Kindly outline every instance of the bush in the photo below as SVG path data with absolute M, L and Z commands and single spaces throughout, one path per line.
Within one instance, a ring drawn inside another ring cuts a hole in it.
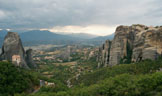
M 38 79 L 33 76 L 35 75 L 33 75 L 29 72 L 23 69 L 19 68 L 17 68 L 12 64 L 8 62 L 0 62 L 0 95 L 6 96 L 8 95 L 12 95 L 16 93 L 20 93 L 25 91 L 31 89 L 34 84 L 38 84 L 37 85 L 39 84 Z
M 122 64 L 111 67 L 103 68 L 98 69 L 91 73 L 86 73 L 88 74 L 82 75 L 80 76 L 79 80 L 77 80 L 73 81 L 73 84 L 78 85 L 78 83 L 81 84 L 83 83 L 84 85 L 88 86 L 92 84 L 94 84 L 106 78 L 114 77 L 114 76 L 126 73 L 129 74 L 137 75 L 142 74 L 147 74 L 155 72 L 161 68 L 162 66 L 162 60 L 160 57 L 159 59 L 155 61 L 149 60 L 142 61 L 138 63 L 130 64 Z

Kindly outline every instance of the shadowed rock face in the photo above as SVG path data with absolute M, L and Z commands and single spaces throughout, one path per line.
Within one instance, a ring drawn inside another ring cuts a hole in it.
M 98 60 L 102 61 L 100 62 L 98 62 L 98 67 L 103 66 L 105 67 L 109 65 L 106 65 L 109 63 L 110 49 L 111 45 L 111 41 L 110 40 L 106 40 L 105 44 L 103 44 L 101 48 L 99 48 Z
M 32 58 L 32 49 L 28 49 L 26 52 L 26 59 L 27 65 L 31 68 L 36 68 L 37 66 L 34 62 Z
M 104 44 L 105 46 L 110 47 L 110 51 L 109 55 L 105 54 L 103 51 L 109 51 L 106 49 L 107 50 L 100 48 L 99 51 L 99 55 L 98 57 L 99 65 L 102 65 L 104 61 L 104 65 L 114 66 L 113 65 L 119 64 L 121 60 L 126 61 L 128 61 L 125 59 L 130 59 L 130 61 L 135 62 L 142 61 L 140 60 L 150 59 L 155 60 L 158 56 L 162 54 L 162 27 L 148 27 L 144 25 L 136 24 L 138 25 L 126 26 L 121 26 L 117 27 L 114 38 L 111 42 L 111 46 L 106 44 L 107 42 Z M 109 61 L 105 62 L 105 61 L 106 60 L 105 59 Z M 108 58 L 110 59 L 107 59 Z

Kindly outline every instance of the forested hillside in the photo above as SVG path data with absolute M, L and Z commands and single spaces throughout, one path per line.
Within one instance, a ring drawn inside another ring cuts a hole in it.
M 162 75 L 161 71 L 162 63 L 162 58 L 157 59 L 159 60 L 154 61 L 150 60 L 146 60 L 138 63 L 130 64 L 124 64 L 118 65 L 111 67 L 97 69 L 93 69 L 93 72 L 82 74 L 78 80 L 74 79 L 73 82 L 74 86 L 72 88 L 60 87 L 54 87 L 56 88 L 49 87 L 45 87 L 41 88 L 39 92 L 35 94 L 29 95 L 32 96 L 161 96 L 162 94 L 161 89 L 162 91 Z M 21 94 L 17 96 L 23 96 L 23 94 Z
M 32 70 L 28 70 L 16 67 L 12 64 L 8 62 L 0 62 L 0 96 L 12 96 L 17 93 L 27 92 L 27 93 L 32 91 L 33 89 L 34 91 L 34 87 L 39 86 L 39 75 L 33 71 Z

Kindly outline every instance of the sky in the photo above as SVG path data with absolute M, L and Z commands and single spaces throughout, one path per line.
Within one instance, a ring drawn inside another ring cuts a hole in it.
M 45 30 L 49 30 L 53 32 L 79 33 L 88 33 L 102 36 L 111 34 L 116 31 L 115 30 L 117 26 L 122 25 L 143 24 L 149 26 L 161 26 L 162 24 L 162 0 L 0 0 L 0 29 L 24 30 L 39 30 L 37 29 Z

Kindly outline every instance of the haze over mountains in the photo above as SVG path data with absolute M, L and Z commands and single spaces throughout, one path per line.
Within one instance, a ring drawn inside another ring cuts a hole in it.
M 36 45 L 45 44 L 59 44 L 57 45 L 62 44 L 77 44 L 75 43 L 84 44 L 88 42 L 84 42 L 87 41 L 89 42 L 87 43 L 92 43 L 93 45 L 96 41 L 103 42 L 108 39 L 112 39 L 114 35 L 112 34 L 113 35 L 103 36 L 99 36 L 86 33 L 72 33 L 66 34 L 62 33 L 58 34 L 60 33 L 54 33 L 46 30 L 40 31 L 42 30 L 30 30 L 32 31 L 28 31 L 21 33 L 18 32 L 20 36 L 22 39 L 23 44 L 26 46 Z M 0 30 L 0 39 L 2 42 L 4 38 L 8 31 L 6 30 Z M 2 46 L 1 42 L 0 45 L 1 46 Z M 95 42 L 93 42 L 94 40 Z
M 67 34 L 67 35 L 78 38 L 83 39 L 91 39 L 99 36 L 95 35 L 94 35 L 86 33 L 69 33 L 71 34 Z
M 99 41 L 104 41 L 108 39 L 111 40 L 114 38 L 114 33 L 109 35 L 103 36 L 99 36 L 95 38 L 92 38 L 92 40 L 97 40 L 97 41 L 101 40 Z

